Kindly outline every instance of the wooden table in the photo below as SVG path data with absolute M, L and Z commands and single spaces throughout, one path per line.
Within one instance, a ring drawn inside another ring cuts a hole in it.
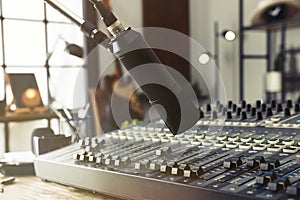
M 30 112 L 24 113 L 10 112 L 6 112 L 5 115 L 1 116 L 0 117 L 0 123 L 4 123 L 5 125 L 5 133 L 4 137 L 5 145 L 5 152 L 8 152 L 9 150 L 9 123 L 12 122 L 21 122 L 37 120 L 45 119 L 48 120 L 48 127 L 50 127 L 50 120 L 53 119 L 59 119 L 57 115 L 55 113 L 48 111 L 43 111 L 41 112 Z
M 40 178 L 33 176 L 28 176 L 26 177 L 16 177 L 15 181 L 11 184 L 2 186 L 4 190 L 3 194 L 0 191 L 0 199 L 7 200 L 11 200 L 9 199 L 16 200 L 119 200 L 119 198 L 109 196 L 102 194 L 97 193 L 93 193 L 93 192 L 66 186 L 50 182 L 43 182 Z M 0 179 L 1 181 L 1 174 Z

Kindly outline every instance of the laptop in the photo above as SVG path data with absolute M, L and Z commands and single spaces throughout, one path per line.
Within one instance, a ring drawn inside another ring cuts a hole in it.
M 33 73 L 12 73 L 8 74 L 10 81 L 12 91 L 14 98 L 15 103 L 17 108 L 25 108 L 32 107 L 30 108 L 37 107 L 43 107 L 43 104 L 39 90 L 35 76 Z

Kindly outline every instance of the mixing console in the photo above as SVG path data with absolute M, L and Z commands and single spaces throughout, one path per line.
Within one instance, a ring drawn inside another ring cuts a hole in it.
M 164 125 L 162 121 L 143 123 L 121 130 L 114 131 L 99 137 L 81 139 L 79 142 L 39 157 L 35 161 L 36 174 L 43 179 L 128 199 L 274 199 L 300 199 L 300 106 L 289 101 L 283 104 L 273 101 L 267 104 L 257 101 L 254 106 L 243 101 L 239 104 L 233 104 L 230 100 L 225 107 L 219 103 L 205 106 L 200 109 L 200 119 L 194 127 L 182 134 L 174 136 Z

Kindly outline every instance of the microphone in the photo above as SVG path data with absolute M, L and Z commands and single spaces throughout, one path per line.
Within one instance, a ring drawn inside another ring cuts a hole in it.
M 133 78 L 141 88 L 149 100 L 151 105 L 160 105 L 163 107 L 155 107 L 157 112 L 162 118 L 167 126 L 173 134 L 181 133 L 192 127 L 200 118 L 200 113 L 197 107 L 185 96 L 182 88 L 177 83 L 160 61 L 152 49 L 146 42 L 141 34 L 133 30 L 129 29 L 125 30 L 123 26 L 111 11 L 110 11 L 103 5 L 102 1 L 90 0 L 94 5 L 100 15 L 102 20 L 107 27 L 107 30 L 114 36 L 111 40 L 109 49 L 116 56 L 129 72 Z M 151 73 L 155 74 L 155 77 L 151 77 L 154 82 L 143 86 L 144 78 L 148 75 L 147 72 L 141 74 L 139 73 L 131 73 L 131 70 L 144 65 L 150 65 L 145 67 L 151 67 Z M 164 83 L 163 85 L 158 83 Z
M 52 0 L 44 0 L 47 2 L 53 7 L 72 20 L 76 24 L 80 26 L 83 32 L 98 43 L 104 46 L 117 57 L 129 72 L 138 85 L 140 85 L 145 95 L 149 100 L 150 104 L 155 106 L 156 110 L 172 133 L 175 134 L 181 133 L 193 127 L 200 117 L 200 112 L 196 105 L 184 95 L 183 89 L 179 86 L 171 75 L 161 63 L 159 59 L 148 44 L 146 42 L 141 34 L 129 28 L 125 30 L 123 26 L 114 15 L 111 11 L 107 10 L 101 1 L 94 0 L 90 0 L 98 11 L 102 20 L 113 37 L 109 41 L 106 35 L 100 31 L 93 25 L 83 20 L 80 20 L 75 17 L 56 3 Z M 142 73 L 144 76 L 138 73 L 134 73 L 131 69 L 138 69 L 139 66 L 145 66 L 151 73 L 155 74 L 155 77 L 147 77 L 147 72 Z M 153 81 L 151 84 L 143 85 L 143 84 L 145 78 L 149 78 Z M 106 41 L 104 44 L 100 43 Z

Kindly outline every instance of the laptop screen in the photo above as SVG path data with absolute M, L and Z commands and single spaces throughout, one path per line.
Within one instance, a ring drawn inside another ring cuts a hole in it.
M 8 74 L 9 76 L 11 87 L 15 102 L 17 107 L 21 108 L 28 107 L 32 107 L 43 106 L 43 105 L 40 94 L 36 79 L 34 74 L 30 73 L 22 74 L 17 73 L 15 74 Z

